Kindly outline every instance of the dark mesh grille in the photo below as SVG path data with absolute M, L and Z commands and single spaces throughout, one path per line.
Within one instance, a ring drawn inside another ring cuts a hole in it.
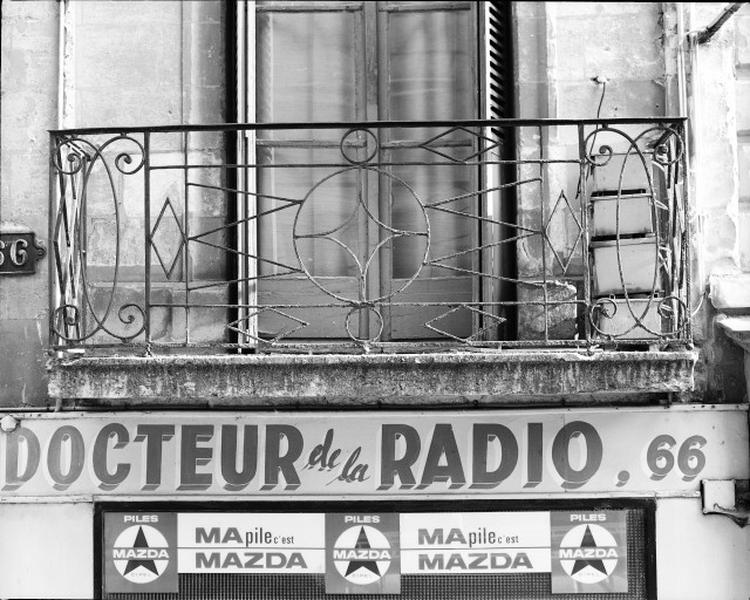
M 493 599 L 534 600 L 634 600 L 647 598 L 646 569 L 648 549 L 646 537 L 645 509 L 632 509 L 627 511 L 628 551 L 628 585 L 630 592 L 626 594 L 552 594 L 550 574 L 472 575 L 401 575 L 401 595 L 342 595 L 325 593 L 324 575 L 299 575 L 191 574 L 179 574 L 179 594 L 111 594 L 106 597 L 113 600 L 137 599 L 142 600 L 273 600 L 281 599 L 310 600 L 487 600 Z

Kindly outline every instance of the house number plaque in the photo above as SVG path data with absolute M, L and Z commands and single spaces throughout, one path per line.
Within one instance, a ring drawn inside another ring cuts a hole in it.
M 32 274 L 36 273 L 36 262 L 45 256 L 46 252 L 45 248 L 37 243 L 34 232 L 0 233 L 0 275 L 11 275 Z

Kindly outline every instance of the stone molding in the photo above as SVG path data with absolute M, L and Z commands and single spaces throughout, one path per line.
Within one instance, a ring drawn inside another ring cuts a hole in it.
M 53 361 L 50 365 L 49 396 L 63 408 L 87 406 L 115 407 L 154 406 L 169 408 L 220 406 L 255 408 L 293 407 L 346 408 L 384 406 L 509 405 L 562 405 L 600 401 L 611 403 L 651 402 L 692 391 L 697 352 L 690 350 L 639 352 L 597 351 L 590 353 L 569 351 L 533 351 L 467 352 L 424 354 L 191 356 L 77 358 Z

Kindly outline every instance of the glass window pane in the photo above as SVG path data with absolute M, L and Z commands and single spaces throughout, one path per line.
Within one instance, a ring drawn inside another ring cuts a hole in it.
M 399 230 L 425 230 L 423 223 L 426 216 L 430 224 L 430 248 L 426 264 L 419 275 L 423 278 L 461 276 L 467 274 L 457 269 L 472 269 L 472 252 L 462 252 L 473 247 L 477 222 L 472 216 L 476 214 L 477 196 L 471 194 L 475 167 L 458 165 L 408 166 L 408 162 L 424 160 L 425 151 L 393 151 L 394 162 L 404 162 L 404 166 L 394 167 L 393 172 L 397 179 L 408 185 L 393 185 L 391 190 L 392 204 L 392 226 Z M 393 262 L 393 277 L 398 278 L 409 278 L 418 270 L 424 256 L 424 240 L 414 236 L 405 236 L 394 241 Z M 423 213 L 414 199 L 415 195 L 425 207 Z
M 257 16 L 257 75 L 256 84 L 257 122 L 289 122 L 352 121 L 356 117 L 355 76 L 356 57 L 361 56 L 361 49 L 355 47 L 355 19 L 362 18 L 358 12 L 259 12 Z
M 475 118 L 474 53 L 470 10 L 388 12 L 387 57 L 387 91 L 385 99 L 390 120 L 452 120 Z M 471 269 L 472 255 L 460 253 L 471 248 L 475 239 L 476 223 L 473 219 L 428 208 L 427 215 L 431 224 L 430 259 L 441 258 L 440 266 L 433 265 L 422 270 L 421 277 L 441 277 L 466 275 L 457 269 Z M 473 167 L 403 166 L 393 171 L 412 185 L 426 204 L 467 193 L 474 184 Z M 476 140 L 469 132 L 429 128 L 391 130 L 392 139 L 426 142 L 437 137 L 429 146 L 435 153 L 393 152 L 394 161 L 451 162 L 442 153 L 460 160 L 473 154 Z M 393 277 L 408 278 L 420 264 L 424 250 L 419 238 L 405 237 L 395 241 L 393 256 Z M 409 203 L 409 195 L 394 188 L 392 195 L 392 222 L 397 229 L 416 230 L 422 217 Z M 476 199 L 472 197 L 444 205 L 443 209 L 475 214 Z
M 360 205 L 360 176 L 357 169 L 345 168 L 315 167 L 261 168 L 257 171 L 260 194 L 258 200 L 258 234 L 260 255 L 263 259 L 259 265 L 260 275 L 289 273 L 290 268 L 299 268 L 300 260 L 311 275 L 358 277 L 359 269 L 346 248 L 353 250 L 356 256 L 359 243 L 359 227 L 364 215 Z M 264 148 L 260 154 L 260 164 L 283 164 L 287 165 L 327 163 L 340 161 L 338 150 L 326 149 Z M 297 235 L 296 252 L 294 241 Z

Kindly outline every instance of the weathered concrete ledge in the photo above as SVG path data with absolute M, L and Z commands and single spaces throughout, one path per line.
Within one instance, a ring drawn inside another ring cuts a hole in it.
M 634 398 L 692 391 L 696 351 L 657 352 L 598 352 L 591 354 L 568 351 L 545 351 L 457 352 L 433 354 L 197 356 L 108 357 L 53 361 L 50 366 L 49 396 L 64 407 L 83 406 L 122 407 L 145 406 L 237 406 L 259 408 L 294 406 L 325 407 L 473 404 L 564 404 L 598 399 L 616 403 L 634 402 Z

